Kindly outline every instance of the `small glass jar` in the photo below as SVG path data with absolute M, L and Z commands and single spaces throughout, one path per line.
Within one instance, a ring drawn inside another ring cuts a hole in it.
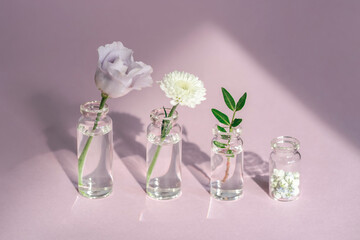
M 113 181 L 112 172 L 111 174 L 113 155 L 113 143 L 112 120 L 107 114 L 109 110 L 108 106 L 105 104 L 103 108 L 99 109 L 100 102 L 96 101 L 91 101 L 80 106 L 80 111 L 82 115 L 78 121 L 77 132 L 78 179 L 78 190 L 81 195 L 90 198 L 100 198 L 108 196 L 112 191 Z
M 146 191 L 149 196 L 155 199 L 162 200 L 177 198 L 181 195 L 181 160 L 182 142 L 181 129 L 180 125 L 176 123 L 178 116 L 178 112 L 174 111 L 171 117 L 165 117 L 165 110 L 166 112 L 166 116 L 170 113 L 171 109 L 169 108 L 159 108 L 152 111 L 150 115 L 151 122 L 147 128 L 147 140 L 148 138 L 146 160 L 147 165 L 146 186 Z
M 300 142 L 295 138 L 287 136 L 282 136 L 272 140 L 271 145 L 273 150 L 270 155 L 269 170 L 269 193 L 272 198 L 279 201 L 285 201 L 283 202 L 292 201 L 298 199 L 300 195 L 300 164 L 301 156 L 298 151 L 300 146 Z
M 231 132 L 221 132 L 216 125 L 213 129 L 214 138 L 212 140 L 211 163 L 211 174 L 210 193 L 215 199 L 222 200 L 235 200 L 240 198 L 243 193 L 243 142 L 240 137 L 241 129 L 240 127 L 233 128 Z

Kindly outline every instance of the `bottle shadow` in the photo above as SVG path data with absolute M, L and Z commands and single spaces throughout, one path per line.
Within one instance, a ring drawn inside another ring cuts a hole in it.
M 114 137 L 114 150 L 118 155 L 123 163 L 143 190 L 146 191 L 146 182 L 144 173 L 146 172 L 146 147 L 141 143 L 136 140 L 136 136 L 143 132 L 144 125 L 142 123 L 140 119 L 132 115 L 125 113 L 116 112 L 112 112 L 108 114 L 112 119 L 114 123 L 113 125 Z
M 77 164 L 76 143 L 76 138 L 68 133 L 67 129 L 57 126 L 50 126 L 44 130 L 45 135 L 47 138 L 47 143 L 50 149 L 53 153 L 56 159 L 61 167 L 76 190 L 78 190 Z
M 198 145 L 189 141 L 183 139 L 182 144 L 182 162 L 188 169 L 191 173 L 203 187 L 207 192 L 210 192 L 210 178 L 208 173 L 210 172 L 210 156 L 201 150 Z M 183 134 L 186 138 L 187 134 L 186 129 L 187 128 L 183 127 Z
M 244 170 L 248 176 L 250 176 L 254 181 L 262 190 L 268 194 L 269 184 L 269 163 L 264 161 L 259 155 L 253 152 L 248 151 L 244 151 Z
M 40 124 L 43 128 L 43 132 L 46 138 L 46 143 L 66 175 L 74 187 L 77 190 L 77 170 L 76 143 L 76 137 L 69 133 L 69 126 L 73 125 L 75 127 L 73 116 L 78 112 L 78 109 L 64 102 L 60 97 L 41 92 L 32 96 L 29 100 L 31 107 L 36 113 L 36 115 Z

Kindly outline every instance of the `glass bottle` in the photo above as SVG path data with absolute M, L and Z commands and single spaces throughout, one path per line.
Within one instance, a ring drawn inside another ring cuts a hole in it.
M 211 163 L 211 174 L 210 193 L 215 199 L 222 200 L 234 200 L 238 199 L 242 196 L 243 192 L 243 142 L 240 137 L 241 129 L 240 127 L 233 128 L 230 133 L 221 131 L 220 132 L 216 125 L 213 129 L 214 138 L 212 140 Z
M 272 198 L 276 200 L 283 201 L 292 201 L 298 199 L 300 192 L 300 164 L 301 156 L 298 151 L 300 146 L 300 142 L 295 138 L 287 136 L 281 136 L 276 138 L 271 141 L 271 145 L 273 150 L 270 155 L 269 170 L 269 193 Z
M 177 198 L 181 195 L 181 160 L 182 142 L 181 129 L 180 125 L 176 123 L 178 116 L 178 114 L 175 110 L 170 118 L 165 116 L 165 110 L 166 112 L 166 116 L 170 113 L 171 108 L 158 108 L 160 109 L 155 109 L 150 113 L 151 122 L 147 128 L 147 140 L 148 138 L 146 160 L 147 165 L 146 184 L 146 191 L 149 196 L 155 199 L 162 200 Z
M 78 179 L 78 190 L 81 195 L 90 198 L 100 198 L 108 196 L 112 192 L 113 180 L 111 171 L 112 167 L 113 151 L 113 143 L 112 120 L 107 114 L 109 110 L 108 106 L 105 104 L 103 108 L 99 109 L 100 102 L 96 101 L 91 101 L 80 106 L 80 111 L 82 115 L 78 121 L 77 132 Z M 82 154 L 84 156 L 83 161 L 79 160 Z

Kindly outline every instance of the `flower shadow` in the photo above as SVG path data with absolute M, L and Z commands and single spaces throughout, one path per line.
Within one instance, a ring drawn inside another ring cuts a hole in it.
M 269 163 L 264 161 L 259 155 L 253 152 L 245 151 L 244 154 L 244 170 L 248 176 L 250 176 L 260 188 L 268 194 L 269 184 Z
M 136 136 L 143 132 L 144 125 L 142 123 L 140 119 L 134 116 L 127 113 L 112 112 L 108 114 L 112 119 L 114 123 L 113 127 L 114 133 L 114 149 L 128 170 L 144 191 L 146 191 L 145 175 L 146 167 L 146 147 L 141 143 L 136 140 Z
M 201 150 L 198 145 L 189 141 L 183 139 L 182 144 L 182 159 L 183 163 L 188 169 L 191 173 L 194 176 L 207 192 L 210 192 L 210 178 L 208 173 L 210 172 L 210 156 Z M 187 134 L 186 129 L 187 128 L 183 127 L 183 134 L 186 138 Z
M 66 103 L 56 96 L 45 93 L 38 93 L 31 97 L 29 102 L 32 108 L 36 113 L 41 126 L 43 126 L 43 132 L 46 138 L 46 143 L 66 175 L 76 190 L 77 188 L 77 170 L 76 143 L 76 137 L 70 134 L 69 130 L 69 126 L 73 125 L 75 128 L 76 120 L 72 118 L 78 110 Z

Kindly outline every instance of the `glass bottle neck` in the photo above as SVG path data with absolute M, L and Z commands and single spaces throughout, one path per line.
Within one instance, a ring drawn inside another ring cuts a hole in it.
M 298 151 L 300 147 L 300 143 L 299 140 L 293 137 L 287 136 L 280 136 L 280 137 L 273 139 L 271 142 L 272 149 L 276 152 L 281 153 L 294 153 Z
M 94 118 L 94 119 L 98 117 L 100 118 L 104 118 L 108 112 L 109 110 L 107 103 L 106 105 L 105 103 L 102 109 L 100 109 L 100 102 L 98 101 L 91 101 L 85 103 L 80 106 L 80 110 L 81 114 L 85 117 Z
M 242 131 L 242 129 L 240 126 L 230 129 L 229 126 L 221 125 L 215 125 L 213 129 L 213 135 L 217 137 L 219 136 L 222 137 L 226 136 L 229 138 L 239 138 Z
M 171 124 L 175 124 L 178 118 L 178 112 L 176 111 L 171 112 L 171 108 L 158 108 L 153 110 L 152 110 L 150 114 L 150 118 L 153 123 L 154 124 L 158 125 L 163 123 L 163 121 L 167 121 Z

